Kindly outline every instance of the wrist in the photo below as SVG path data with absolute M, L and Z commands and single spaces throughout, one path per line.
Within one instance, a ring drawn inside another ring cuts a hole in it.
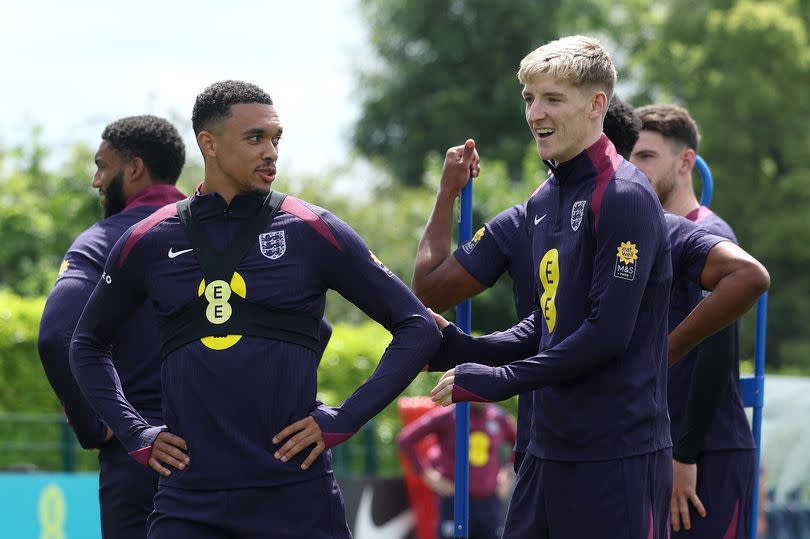
M 455 199 L 459 196 L 459 193 L 452 190 L 440 184 L 436 197 L 437 205 L 451 206 L 455 203 Z

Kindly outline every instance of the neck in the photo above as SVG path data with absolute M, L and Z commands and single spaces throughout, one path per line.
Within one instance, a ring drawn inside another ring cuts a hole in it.
M 235 187 L 227 180 L 220 170 L 206 163 L 205 172 L 205 177 L 200 188 L 200 193 L 205 194 L 218 193 L 223 199 L 229 205 L 235 196 L 239 193 Z
M 572 155 L 570 156 L 564 161 L 557 162 L 556 165 L 558 166 L 573 159 L 578 155 L 589 148 L 597 142 L 601 138 L 602 134 L 601 127 L 598 131 L 594 130 L 590 133 L 584 141 L 582 146 Z
M 700 207 L 700 205 L 695 195 L 691 185 L 691 177 L 689 177 L 679 183 L 677 188 L 671 193 L 664 205 L 665 210 L 673 214 L 681 216 L 686 216 L 693 211 Z

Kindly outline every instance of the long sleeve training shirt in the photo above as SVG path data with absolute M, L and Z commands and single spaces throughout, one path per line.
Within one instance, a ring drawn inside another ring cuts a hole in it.
M 312 479 L 331 470 L 328 452 L 306 470 L 299 468 L 308 451 L 284 463 L 272 456 L 278 448 L 271 438 L 289 424 L 310 415 L 318 422 L 328 448 L 349 438 L 407 386 L 437 349 L 441 337 L 430 315 L 409 289 L 376 258 L 350 226 L 325 210 L 288 196 L 275 216 L 236 267 L 228 288 L 251 302 L 323 318 L 326 290 L 335 289 L 394 335 L 373 374 L 338 408 L 316 403 L 318 351 L 284 341 L 248 335 L 218 336 L 212 323 L 212 336 L 191 342 L 167 354 L 161 370 L 164 419 L 168 430 L 187 440 L 190 466 L 161 479 L 162 484 L 187 489 L 217 489 L 269 486 Z M 71 351 L 71 367 L 87 397 L 134 457 L 145 464 L 151 452 L 151 445 L 161 429 L 145 422 L 122 394 L 108 351 L 120 325 L 144 301 L 151 303 L 159 316 L 167 316 L 206 292 L 202 272 L 175 206 L 168 206 L 129 230 L 117 243 L 76 330 Z M 190 205 L 213 249 L 223 251 L 262 202 L 261 196 L 237 196 L 228 205 L 217 193 L 194 196 Z M 223 310 L 227 297 L 210 298 Z
M 603 135 L 596 143 L 571 160 L 552 169 L 554 174 L 528 201 L 526 224 L 531 239 L 539 309 L 512 329 L 477 339 L 468 338 L 449 325 L 438 360 L 433 361 L 432 368 L 469 361 L 457 367 L 452 400 L 498 401 L 535 388 L 532 436 L 528 451 L 539 458 L 568 461 L 604 460 L 648 453 L 671 446 L 666 392 L 667 358 L 667 316 L 672 273 L 666 223 L 657 197 L 642 172 L 619 156 L 611 142 Z M 481 365 L 498 357 L 498 361 L 517 360 L 504 366 Z
M 40 358 L 49 381 L 60 401 L 81 445 L 86 448 L 95 448 L 103 444 L 107 433 L 107 427 L 84 397 L 70 370 L 69 359 L 70 341 L 83 310 L 102 274 L 107 258 L 115 243 L 129 228 L 163 206 L 186 197 L 172 185 L 154 184 L 129 199 L 124 210 L 95 224 L 76 238 L 64 257 L 58 278 L 47 300 L 40 324 L 38 343 Z M 111 356 L 119 373 L 122 388 L 134 408 L 151 424 L 159 425 L 163 422 L 161 409 L 159 340 L 156 315 L 152 306 L 144 305 L 124 324 L 112 346 Z

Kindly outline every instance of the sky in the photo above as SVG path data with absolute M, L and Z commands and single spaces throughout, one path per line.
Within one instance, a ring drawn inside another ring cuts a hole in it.
M 56 151 L 52 160 L 63 159 L 70 144 L 80 142 L 96 148 L 105 124 L 123 116 L 151 113 L 171 119 L 181 131 L 190 157 L 199 158 L 189 120 L 195 96 L 214 80 L 241 79 L 258 84 L 271 94 L 284 127 L 279 164 L 280 173 L 326 173 L 330 167 L 349 162 L 351 128 L 359 113 L 355 74 L 362 60 L 369 56 L 368 36 L 354 0 L 233 0 L 226 2 L 176 0 L 128 2 L 85 0 L 80 2 L 0 0 L 0 146 L 8 147 L 29 142 L 32 126 L 41 126 L 43 142 Z

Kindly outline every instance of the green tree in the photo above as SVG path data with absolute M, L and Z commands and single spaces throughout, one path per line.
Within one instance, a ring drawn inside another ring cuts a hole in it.
M 327 208 L 349 224 L 360 234 L 374 253 L 407 285 L 411 282 L 416 249 L 427 219 L 433 206 L 444 156 L 433 153 L 427 156 L 424 187 L 406 187 L 380 172 L 381 182 L 367 197 L 339 194 L 335 192 L 333 178 L 312 177 L 287 181 L 281 189 L 317 205 Z M 476 229 L 502 210 L 526 200 L 546 176 L 546 169 L 538 158 L 533 144 L 525 153 L 524 174 L 517 183 L 510 179 L 505 162 L 487 161 L 482 176 L 476 180 L 473 224 Z M 473 299 L 473 317 L 475 330 L 488 332 L 509 327 L 516 321 L 510 280 L 507 275 L 492 289 Z M 333 321 L 357 323 L 367 320 L 366 316 L 334 292 L 329 292 L 326 315 Z
M 51 288 L 64 253 L 77 235 L 100 217 L 101 211 L 99 200 L 90 186 L 93 170 L 93 154 L 89 148 L 79 145 L 73 147 L 66 162 L 57 173 L 45 170 L 45 162 L 49 152 L 41 143 L 39 129 L 35 129 L 28 146 L 12 148 L 4 154 L 4 167 L 0 168 L 0 237 L 4 243 L 0 254 L 0 286 L 22 295 L 44 294 Z
M 810 345 L 809 311 L 804 300 L 810 293 L 810 278 L 803 269 L 810 260 L 810 248 L 806 241 L 810 215 L 805 209 L 810 199 L 808 152 L 810 141 L 810 105 L 803 94 L 810 85 L 810 45 L 807 34 L 807 3 L 792 1 L 717 1 L 697 4 L 683 0 L 672 0 L 648 12 L 643 21 L 645 32 L 637 32 L 629 43 L 631 67 L 640 77 L 642 91 L 635 103 L 678 101 L 689 109 L 702 130 L 701 154 L 709 161 L 715 177 L 716 194 L 713 206 L 734 228 L 742 245 L 765 263 L 772 275 L 769 316 L 769 360 L 773 365 L 808 364 Z M 753 332 L 750 319 L 745 327 L 745 348 L 750 351 Z
M 562 3 L 558 0 L 543 2 L 528 0 L 497 2 L 482 0 L 363 0 L 360 5 L 371 30 L 371 44 L 379 62 L 361 73 L 362 113 L 354 131 L 353 144 L 363 155 L 382 161 L 399 181 L 407 185 L 421 185 L 425 156 L 432 151 L 441 151 L 474 136 L 484 154 L 506 162 L 511 177 L 517 179 L 529 135 L 523 118 L 519 84 L 515 75 L 520 59 L 536 46 L 555 37 L 555 22 Z

